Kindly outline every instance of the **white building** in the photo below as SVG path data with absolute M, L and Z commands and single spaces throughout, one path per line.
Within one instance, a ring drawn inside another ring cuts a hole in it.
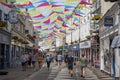
M 100 29 L 99 33 L 101 34 L 99 34 L 100 38 L 100 51 L 101 55 L 100 53 L 101 57 L 100 55 L 101 63 L 101 68 L 100 66 L 101 70 L 102 70 L 110 74 L 113 74 L 113 69 L 114 71 L 113 67 L 115 66 L 115 73 L 116 75 L 114 76 L 119 77 L 120 69 L 119 71 L 120 65 L 120 61 L 119 63 L 120 58 L 119 54 L 119 50 L 120 49 L 116 48 L 115 49 L 110 46 L 114 46 L 115 41 L 114 43 L 113 40 L 116 35 L 118 35 L 118 23 L 119 23 L 118 19 L 119 21 L 118 16 L 119 18 L 118 13 L 119 8 L 117 3 L 114 3 L 106 2 L 103 0 L 102 0 L 101 5 L 102 5 L 101 8 L 102 16 L 103 16 L 99 23 Z M 113 20 L 113 26 L 105 26 L 105 21 L 103 21 L 107 18 L 112 18 Z

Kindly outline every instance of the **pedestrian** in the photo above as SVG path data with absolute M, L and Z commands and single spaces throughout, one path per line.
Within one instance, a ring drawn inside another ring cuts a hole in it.
M 46 61 L 48 70 L 49 70 L 51 61 L 50 58 L 50 56 L 48 54 L 46 57 Z
M 30 52 L 28 55 L 29 55 L 28 64 L 29 67 L 31 67 L 32 60 L 32 56 Z
M 38 58 L 38 62 L 39 68 L 41 68 L 43 59 L 42 54 L 39 54 Z
M 22 67 L 22 71 L 26 71 L 26 70 L 27 59 L 25 53 L 23 53 L 20 58 L 21 63 Z
M 64 58 L 64 61 L 67 66 L 67 61 L 68 55 L 67 53 Z
M 38 60 L 38 53 L 34 53 L 32 56 L 32 64 L 35 71 L 36 69 L 36 64 Z
M 26 68 L 28 68 L 29 64 L 28 65 L 29 61 L 29 56 L 28 52 L 25 52 L 26 62 Z
M 73 70 L 74 60 L 72 52 L 70 51 L 67 56 L 66 59 L 67 65 L 68 67 L 68 71 L 70 72 L 68 72 L 71 76 L 72 78 L 73 74 Z
M 59 53 L 57 56 L 58 67 L 60 67 L 62 63 L 62 55 Z
M 87 60 L 84 54 L 82 54 L 80 60 L 81 73 L 81 77 L 85 78 L 85 72 L 86 74 L 85 69 L 87 66 Z

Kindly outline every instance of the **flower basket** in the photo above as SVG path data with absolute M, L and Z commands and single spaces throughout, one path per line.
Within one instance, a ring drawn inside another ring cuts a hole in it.
M 29 33 L 27 36 L 30 40 L 34 41 L 34 39 Z
M 97 0 L 92 0 L 93 5 L 96 1 Z
M 70 43 L 73 44 L 73 42 Z
M 23 39 L 18 39 L 17 41 L 21 43 L 23 42 Z
M 102 17 L 98 14 L 95 14 L 92 18 L 91 20 L 100 20 L 101 18 Z
M 7 22 L 3 21 L 0 21 L 0 27 L 7 27 Z
M 30 44 L 26 41 L 21 42 L 24 44 Z
M 91 37 L 90 35 L 85 37 L 88 39 L 92 38 Z
M 18 37 L 17 36 L 13 36 L 12 39 L 17 40 L 18 40 Z

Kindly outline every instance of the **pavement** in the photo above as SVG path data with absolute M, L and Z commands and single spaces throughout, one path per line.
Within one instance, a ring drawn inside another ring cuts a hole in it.
M 0 75 L 0 80 L 22 80 L 27 77 L 31 75 L 32 75 L 32 73 L 36 72 L 32 69 L 34 68 L 29 68 L 25 71 L 22 71 L 22 68 L 20 67 L 16 68 L 9 69 L 1 70 L 0 71 L 7 71 L 9 73 L 6 75 Z
M 49 70 L 47 69 L 46 64 L 47 63 L 44 63 L 41 69 L 37 69 L 37 71 L 35 71 L 31 68 L 29 68 L 25 71 L 22 71 L 21 68 L 8 69 L 4 71 L 8 71 L 9 72 L 8 75 L 0 75 L 0 80 L 114 80 L 112 79 L 104 79 L 97 76 L 94 72 L 94 71 L 88 68 L 86 68 L 86 73 L 85 78 L 80 77 L 80 70 L 79 66 L 76 65 L 74 68 L 74 73 L 72 78 L 68 73 L 68 70 L 64 63 L 60 66 L 62 67 L 57 67 L 59 66 L 55 65 L 55 63 L 51 63 L 51 66 Z M 97 70 L 98 74 L 99 74 L 99 73 Z
M 96 74 L 97 77 L 102 80 L 114 80 L 114 78 L 110 75 L 105 72 L 101 71 L 99 71 L 101 70 L 97 68 L 93 68 L 92 70 L 94 74 Z

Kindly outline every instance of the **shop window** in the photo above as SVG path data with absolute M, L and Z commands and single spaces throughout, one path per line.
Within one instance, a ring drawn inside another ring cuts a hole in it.
M 5 14 L 4 12 L 4 20 L 7 21 L 8 19 L 8 14 Z
M 0 20 L 2 20 L 2 10 L 0 10 Z

